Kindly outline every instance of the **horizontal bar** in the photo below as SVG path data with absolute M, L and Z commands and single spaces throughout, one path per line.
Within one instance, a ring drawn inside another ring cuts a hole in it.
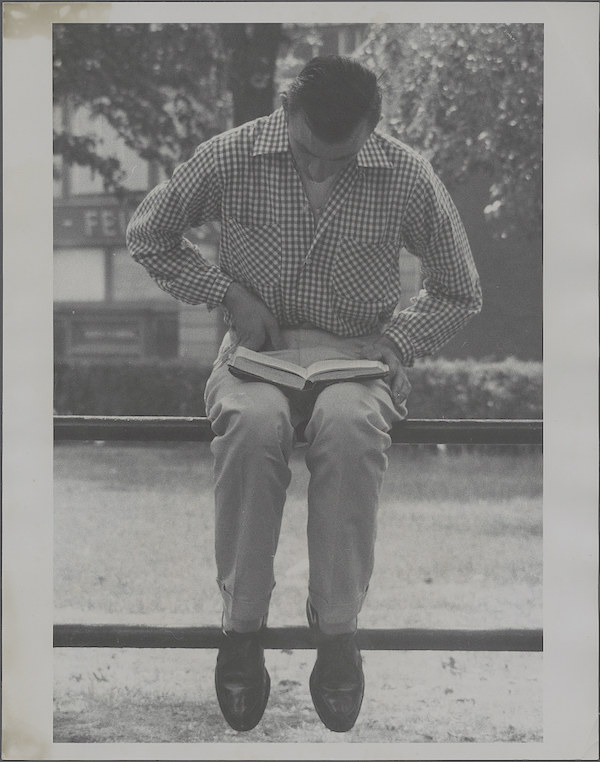
M 210 422 L 203 417 L 147 416 L 54 416 L 54 441 L 149 441 L 208 442 L 213 438 Z M 395 444 L 467 444 L 490 445 L 541 445 L 543 440 L 543 421 L 535 419 L 511 420 L 499 419 L 413 419 L 394 424 L 391 435 Z M 298 435 L 301 441 L 303 434 L 299 430 Z
M 364 650 L 411 650 L 539 652 L 543 650 L 543 634 L 541 629 L 456 630 L 440 629 L 360 629 L 358 635 L 359 647 Z M 54 628 L 54 648 L 192 648 L 211 649 L 218 648 L 222 635 L 219 627 L 157 627 L 133 625 L 103 625 L 57 624 Z M 266 629 L 263 641 L 266 648 L 275 649 L 312 649 L 314 644 L 308 627 L 282 627 Z

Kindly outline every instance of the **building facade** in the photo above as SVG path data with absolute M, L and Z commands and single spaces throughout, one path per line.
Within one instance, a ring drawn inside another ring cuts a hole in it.
M 81 108 L 71 113 L 63 106 L 57 106 L 55 115 L 56 119 L 69 119 L 68 129 L 77 136 L 92 132 L 101 138 L 103 154 L 117 157 L 125 174 L 123 182 L 126 192 L 119 196 L 104 191 L 101 177 L 87 167 L 58 165 L 54 185 L 54 327 L 56 359 L 149 359 L 187 359 L 197 363 L 209 365 L 216 352 L 222 332 L 222 321 L 217 313 L 208 313 L 205 307 L 180 304 L 160 289 L 141 266 L 132 259 L 125 246 L 125 231 L 132 213 L 145 194 L 164 178 L 159 168 L 141 159 L 129 149 L 103 118 L 92 118 Z M 190 235 L 210 261 L 217 261 L 218 231 L 217 226 L 206 226 L 200 230 L 190 231 Z

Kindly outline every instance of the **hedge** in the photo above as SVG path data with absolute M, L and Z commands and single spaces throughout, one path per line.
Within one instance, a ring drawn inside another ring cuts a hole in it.
M 204 416 L 203 390 L 211 369 L 181 363 L 152 361 L 138 362 L 126 361 L 108 364 L 95 361 L 60 361 L 55 364 L 54 395 L 55 413 L 65 415 L 165 415 Z M 542 363 L 522 361 L 510 358 L 502 361 L 428 359 L 419 361 L 408 372 L 412 387 L 409 403 L 409 416 L 415 418 L 542 418 Z
M 210 369 L 181 363 L 153 361 L 141 362 L 103 363 L 95 361 L 61 361 L 55 363 L 54 386 L 54 406 L 56 414 L 69 415 L 162 415 L 200 416 L 205 414 L 203 392 Z

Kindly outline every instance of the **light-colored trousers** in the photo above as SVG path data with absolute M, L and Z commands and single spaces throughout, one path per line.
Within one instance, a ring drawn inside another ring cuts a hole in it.
M 205 390 L 206 411 L 215 435 L 211 447 L 214 457 L 216 525 L 215 534 L 217 580 L 224 602 L 224 622 L 242 623 L 266 618 L 275 581 L 273 567 L 290 473 L 288 463 L 299 424 L 305 423 L 306 461 L 309 470 L 308 513 L 309 598 L 323 623 L 344 623 L 354 621 L 363 604 L 373 569 L 378 500 L 387 464 L 386 451 L 392 441 L 388 433 L 393 422 L 404 417 L 394 407 L 387 384 L 382 379 L 331 384 L 318 393 L 285 392 L 270 383 L 238 379 L 229 372 L 226 362 L 232 338 L 227 334 Z M 342 338 L 316 329 L 295 328 L 282 330 L 286 348 L 274 354 L 305 366 L 318 359 L 358 356 L 361 347 L 376 337 Z

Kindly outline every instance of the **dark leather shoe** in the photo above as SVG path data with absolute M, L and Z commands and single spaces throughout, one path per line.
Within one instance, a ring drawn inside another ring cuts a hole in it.
M 265 666 L 264 651 L 261 641 L 263 629 L 257 632 L 245 633 L 230 632 L 223 634 L 223 639 L 219 648 L 215 673 L 215 687 L 218 700 L 223 716 L 231 727 L 238 731 L 248 731 L 255 727 L 261 719 L 267 704 L 270 690 L 270 678 Z
M 356 633 L 346 633 L 339 635 L 327 635 L 319 629 L 316 611 L 307 603 L 307 613 L 310 627 L 317 646 L 317 659 L 310 677 L 310 691 L 315 709 L 320 719 L 327 728 L 336 732 L 346 732 L 354 726 L 360 712 L 364 691 L 364 679 L 361 654 L 356 642 Z

